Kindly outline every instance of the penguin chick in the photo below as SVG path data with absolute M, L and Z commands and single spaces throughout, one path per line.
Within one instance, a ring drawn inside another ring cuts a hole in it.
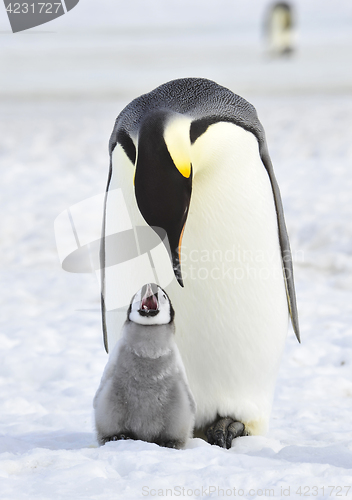
M 122 328 L 122 337 L 112 352 L 103 374 L 100 385 L 94 398 L 95 420 L 98 441 L 101 446 L 110 440 L 129 439 L 138 439 L 167 447 L 180 448 L 184 446 L 193 429 L 196 409 L 195 402 L 189 388 L 183 363 L 174 339 L 175 328 L 173 307 L 165 291 L 155 284 L 146 284 L 133 296 L 127 315 L 127 319 Z

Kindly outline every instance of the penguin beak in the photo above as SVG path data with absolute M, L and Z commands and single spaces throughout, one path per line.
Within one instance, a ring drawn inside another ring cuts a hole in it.
M 176 170 L 176 176 L 182 177 L 182 179 L 177 179 L 178 182 L 174 182 L 173 175 L 170 175 L 171 179 L 165 179 L 165 177 L 154 182 L 149 179 L 143 182 L 137 168 L 135 180 L 135 191 L 137 203 L 141 214 L 148 224 L 160 237 L 169 253 L 170 258 L 175 276 L 179 284 L 183 287 L 183 282 L 181 270 L 181 245 L 190 203 L 192 179 L 185 179 Z M 149 189 L 153 194 L 148 196 Z
M 158 298 L 157 285 L 153 284 L 146 284 L 142 289 L 142 295 L 139 312 L 140 316 L 156 316 L 159 312 L 159 305 Z
M 173 160 L 169 152 L 163 136 L 163 123 L 158 120 L 150 120 L 148 126 L 142 126 L 138 140 L 138 150 L 135 177 L 135 194 L 138 207 L 147 224 L 160 236 L 163 241 L 166 232 L 169 249 L 165 244 L 169 254 L 175 276 L 179 284 L 183 286 L 181 269 L 180 254 L 182 238 L 189 209 L 192 187 L 192 167 L 190 163 L 187 174 L 178 166 L 178 162 Z

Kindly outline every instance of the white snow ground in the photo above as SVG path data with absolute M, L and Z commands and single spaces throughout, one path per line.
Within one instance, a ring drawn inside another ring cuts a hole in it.
M 186 20 L 171 1 L 174 30 L 161 30 L 166 16 L 155 19 L 155 29 L 115 30 L 107 0 L 97 22 L 108 29 L 75 34 L 73 16 L 86 8 L 86 18 L 93 26 L 92 0 L 82 1 L 71 13 L 32 34 L 10 34 L 6 18 L 0 17 L 2 77 L 0 103 L 1 214 L 0 253 L 1 290 L 0 435 L 0 499 L 134 499 L 146 497 L 215 498 L 229 497 L 324 498 L 352 498 L 352 443 L 352 205 L 350 201 L 352 189 L 352 74 L 349 56 L 352 48 L 350 1 L 299 2 L 302 29 L 298 53 L 290 61 L 267 60 L 254 34 L 259 22 L 259 13 L 253 22 L 244 1 L 238 11 L 246 28 L 240 37 L 230 33 L 229 2 L 218 2 L 225 10 L 223 17 L 210 11 L 196 24 L 200 3 L 195 1 L 191 17 Z M 237 438 L 231 450 L 222 450 L 195 438 L 185 450 L 171 450 L 140 442 L 115 442 L 98 449 L 93 431 L 92 400 L 106 362 L 101 333 L 98 292 L 94 276 L 65 273 L 59 266 L 53 231 L 54 217 L 71 205 L 104 190 L 108 170 L 107 143 L 117 113 L 133 97 L 169 79 L 186 75 L 212 78 L 244 96 L 256 106 L 267 133 L 269 147 L 281 189 L 294 257 L 302 345 L 298 344 L 290 330 L 279 377 L 268 436 Z M 163 12 L 161 2 L 153 2 L 153 13 Z M 182 23 L 196 27 L 191 36 L 188 28 L 179 29 Z M 121 26 L 130 18 L 126 6 Z M 147 13 L 139 13 L 139 25 Z M 58 53 L 62 43 L 64 58 Z M 255 3 L 263 9 L 264 1 Z

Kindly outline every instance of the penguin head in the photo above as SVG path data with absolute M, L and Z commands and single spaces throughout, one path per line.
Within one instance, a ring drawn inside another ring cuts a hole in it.
M 172 323 L 174 319 L 174 310 L 167 294 L 161 287 L 153 283 L 148 283 L 141 288 L 133 297 L 130 304 L 127 315 L 128 320 L 141 325 L 163 325 Z

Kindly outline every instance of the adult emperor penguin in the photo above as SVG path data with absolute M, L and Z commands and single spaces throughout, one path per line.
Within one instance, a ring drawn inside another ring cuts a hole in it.
M 292 53 L 294 49 L 294 21 L 293 10 L 289 2 L 276 2 L 270 6 L 265 21 L 265 32 L 271 54 L 280 56 L 284 55 L 288 55 Z
M 242 98 L 214 82 L 205 79 L 189 78 L 171 81 L 132 101 L 118 116 L 110 140 L 111 161 L 107 188 L 101 252 L 102 307 L 105 347 L 111 350 L 119 331 L 118 308 L 113 299 L 137 277 L 130 270 L 117 279 L 113 270 L 139 253 L 142 264 L 138 269 L 145 282 L 146 262 L 150 262 L 155 281 L 166 289 L 178 313 L 178 334 L 177 341 L 197 408 L 195 425 L 198 435 L 206 435 L 210 443 L 230 447 L 233 437 L 245 434 L 261 434 L 266 432 L 272 404 L 274 387 L 287 333 L 289 314 L 298 340 L 299 334 L 291 254 L 280 195 L 266 143 L 264 131 L 253 106 Z M 127 223 L 121 245 L 113 243 L 112 227 L 127 214 L 136 236 L 141 228 L 158 233 L 163 243 L 154 251 L 139 241 L 138 252 L 128 241 L 133 232 Z M 123 194 L 124 204 L 116 205 L 113 201 L 116 192 Z M 168 269 L 173 269 L 172 282 L 168 284 Z
M 175 329 L 174 322 L 174 310 L 165 291 L 155 284 L 147 284 L 135 294 L 132 299 L 122 331 L 122 337 L 114 349 L 110 357 L 94 400 L 95 418 L 98 441 L 101 445 L 111 440 L 128 439 L 139 439 L 172 448 L 183 448 L 193 429 L 195 410 L 195 403 L 189 388 L 183 364 L 177 347 L 174 340 Z

